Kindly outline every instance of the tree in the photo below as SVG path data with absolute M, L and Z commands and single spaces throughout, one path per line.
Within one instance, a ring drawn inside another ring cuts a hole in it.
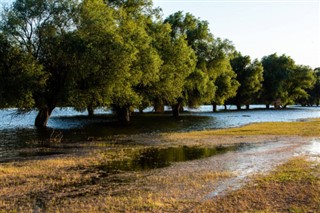
M 241 109 L 241 105 L 247 105 L 251 104 L 255 100 L 257 100 L 259 93 L 262 87 L 263 75 L 263 69 L 262 65 L 259 61 L 255 60 L 251 63 L 251 60 L 249 56 L 242 56 L 241 53 L 236 53 L 234 57 L 231 60 L 231 64 L 233 69 L 237 75 L 237 80 L 240 84 L 240 87 L 238 88 L 237 95 L 230 101 L 237 105 L 238 110 Z
M 209 30 L 208 22 L 199 20 L 189 13 L 184 14 L 180 11 L 173 14 L 166 18 L 164 23 L 169 23 L 172 29 L 171 34 L 172 39 L 176 39 L 184 36 L 189 45 L 194 51 L 198 60 L 195 68 L 188 76 L 185 80 L 183 91 L 180 95 L 176 100 L 176 104 L 172 106 L 174 116 L 179 116 L 179 113 L 183 106 L 183 105 L 187 105 L 191 107 L 199 106 L 199 104 L 209 100 L 212 98 L 214 91 L 214 84 L 209 80 L 209 76 L 204 67 L 199 59 L 200 54 L 202 54 L 202 49 L 205 45 L 213 40 L 213 38 Z
M 282 99 L 283 105 L 285 107 L 290 104 L 294 104 L 297 100 L 304 98 L 305 99 L 309 98 L 309 94 L 308 94 L 307 90 L 313 88 L 314 84 L 316 83 L 316 79 L 313 71 L 310 67 L 301 65 L 297 65 L 289 74 L 288 78 L 284 83 L 286 90 Z
M 226 40 L 222 40 L 218 37 L 211 45 L 211 51 L 205 54 L 207 58 L 207 69 L 209 73 L 210 79 L 214 84 L 216 88 L 214 96 L 210 102 L 213 106 L 213 111 L 217 111 L 217 105 L 223 105 L 229 99 L 235 96 L 237 92 L 239 85 L 240 85 L 236 78 L 237 74 L 233 70 L 230 63 L 230 58 L 234 51 L 235 51 L 233 46 L 230 41 Z
M 306 97 L 307 95 L 306 89 L 311 88 L 315 82 L 315 79 L 311 68 L 306 66 L 300 66 L 296 65 L 294 61 L 289 57 L 285 55 L 277 56 L 277 54 L 273 54 L 262 58 L 262 63 L 264 70 L 264 75 L 263 92 L 261 98 L 265 102 L 267 107 L 271 104 L 274 104 L 276 108 L 282 106 L 286 106 L 293 103 L 300 98 Z
M 13 4 L 11 8 L 5 10 L 2 16 L 2 20 L 0 26 L 1 31 L 8 37 L 10 43 L 19 48 L 23 52 L 34 59 L 36 64 L 42 67 L 44 74 L 48 78 L 44 87 L 37 90 L 32 94 L 34 102 L 34 106 L 39 110 L 38 114 L 35 120 L 35 126 L 40 127 L 46 126 L 48 120 L 54 108 L 59 105 L 63 101 L 65 93 L 65 88 L 67 81 L 70 62 L 69 57 L 62 58 L 70 54 L 62 52 L 66 49 L 66 45 L 71 43 L 64 40 L 70 38 L 67 34 L 74 30 L 74 19 L 77 12 L 77 2 L 69 0 L 54 1 L 52 0 L 16 0 Z
M 45 84 L 47 77 L 43 71 L 41 65 L 37 64 L 33 57 L 25 53 L 18 48 L 12 46 L 2 33 L 0 36 L 0 103 L 0 107 L 4 108 L 11 107 L 18 107 L 24 111 L 31 109 L 35 106 L 35 101 L 33 96 L 34 92 L 42 88 Z
M 170 37 L 171 29 L 169 23 L 163 24 L 160 19 L 158 22 L 155 22 L 149 27 L 151 36 L 153 37 L 153 45 L 157 50 L 163 62 L 160 68 L 159 77 L 159 81 L 155 82 L 150 88 L 149 87 L 145 96 L 153 104 L 156 112 L 163 112 L 165 104 L 170 105 L 175 105 L 177 100 L 181 95 L 184 88 L 185 80 L 195 68 L 196 58 L 193 49 L 189 47 L 187 41 L 185 40 L 185 36 L 181 35 L 180 37 L 174 38 Z
M 87 109 L 89 116 L 93 116 L 93 110 L 97 107 L 110 106 L 112 102 L 111 98 L 115 87 L 122 83 L 122 78 L 129 73 L 130 69 L 135 58 L 136 50 L 126 43 L 120 32 L 117 22 L 117 18 L 116 11 L 101 0 L 84 0 L 80 6 L 79 17 L 77 24 L 77 29 L 75 33 L 77 48 L 74 52 L 77 59 L 76 67 L 73 71 L 72 78 L 73 85 L 68 90 L 68 103 L 72 106 L 79 110 Z
M 314 87 L 308 90 L 309 98 L 306 99 L 308 104 L 311 105 L 316 104 L 314 105 L 319 106 L 320 104 L 320 68 L 316 68 L 315 70 L 314 68 L 314 74 L 316 81 Z
M 113 109 L 117 114 L 121 122 L 129 122 L 130 118 L 130 111 L 134 108 L 138 108 L 141 106 L 144 99 L 145 91 L 153 84 L 159 80 L 159 72 L 162 61 L 156 49 L 152 43 L 153 39 L 149 32 L 149 24 L 152 23 L 153 18 L 157 13 L 152 8 L 152 2 L 147 0 L 140 0 L 136 1 L 130 0 L 126 1 L 114 0 L 107 3 L 116 10 L 118 15 L 117 20 L 117 24 L 119 28 L 120 35 L 123 37 L 123 41 L 129 46 L 133 48 L 135 54 L 129 71 L 122 74 L 117 82 L 117 86 L 113 87 L 111 99 Z

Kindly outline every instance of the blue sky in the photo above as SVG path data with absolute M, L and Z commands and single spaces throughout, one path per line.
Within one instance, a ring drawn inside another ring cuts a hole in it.
M 256 58 L 260 59 L 264 56 L 277 52 L 279 54 L 285 54 L 290 56 L 295 60 L 297 64 L 309 65 L 313 68 L 320 67 L 320 0 L 303 1 L 295 0 L 288 1 L 258 0 L 253 1 L 229 0 L 167 0 L 154 0 L 154 6 L 162 8 L 164 17 L 165 17 L 179 10 L 191 13 L 202 20 L 207 20 L 210 24 L 210 28 L 215 37 L 227 38 L 233 42 L 237 50 L 242 52 L 242 54 L 251 56 L 252 59 Z

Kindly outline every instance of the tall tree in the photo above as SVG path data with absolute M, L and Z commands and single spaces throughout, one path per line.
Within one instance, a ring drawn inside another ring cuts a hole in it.
M 310 96 L 307 100 L 308 104 L 311 105 L 316 104 L 314 105 L 319 106 L 320 104 L 320 68 L 316 68 L 315 70 L 314 68 L 314 74 L 316 81 L 316 82 L 313 88 L 309 89 L 308 92 L 309 96 Z
M 181 109 L 183 105 L 187 105 L 192 107 L 197 106 L 202 103 L 209 100 L 213 97 L 214 91 L 214 84 L 210 81 L 209 76 L 205 69 L 202 65 L 201 61 L 199 61 L 199 57 L 202 52 L 203 46 L 213 40 L 213 37 L 209 31 L 208 22 L 199 20 L 189 13 L 184 14 L 180 11 L 171 15 L 165 19 L 165 23 L 169 23 L 172 29 L 171 33 L 171 37 L 174 39 L 184 36 L 189 45 L 194 51 L 198 59 L 195 69 L 189 74 L 185 81 L 184 88 L 180 96 L 172 107 L 174 116 L 178 116 Z
M 164 25 L 160 19 L 159 21 L 153 23 L 150 27 L 150 33 L 153 38 L 153 44 L 157 50 L 163 62 L 160 68 L 159 81 L 155 82 L 148 90 L 144 90 L 149 94 L 144 96 L 149 97 L 150 103 L 153 103 L 156 112 L 163 112 L 165 103 L 167 105 L 175 105 L 177 102 L 177 100 L 181 95 L 184 88 L 185 80 L 195 68 L 196 58 L 193 49 L 189 47 L 184 35 L 173 39 L 170 35 L 171 31 L 171 26 L 167 23 Z
M 210 79 L 214 84 L 216 88 L 214 96 L 210 102 L 213 106 L 213 111 L 217 111 L 217 105 L 223 105 L 229 99 L 235 96 L 237 92 L 239 85 L 240 85 L 236 78 L 237 74 L 233 70 L 230 63 L 230 58 L 234 52 L 234 47 L 230 41 L 218 38 L 211 44 L 211 48 L 210 52 L 205 54 L 207 58 L 207 69 L 209 73 Z
M 22 51 L 18 48 L 10 44 L 3 34 L 0 34 L 0 101 L 0 108 L 13 107 L 18 107 L 22 110 L 27 110 L 32 109 L 35 105 L 35 101 L 33 95 L 36 91 L 42 88 L 45 84 L 47 77 L 43 71 L 42 66 L 37 63 L 32 56 Z
M 275 104 L 275 107 L 284 106 L 294 103 L 297 99 L 302 98 L 307 96 L 306 89 L 311 88 L 315 82 L 314 76 L 310 67 L 302 66 L 297 66 L 293 60 L 289 57 L 285 55 L 278 56 L 277 54 L 271 54 L 273 55 L 266 56 L 262 58 L 262 63 L 264 70 L 264 75 L 263 92 L 261 98 L 265 102 L 267 107 L 271 104 Z
M 275 52 L 273 55 L 266 56 L 262 58 L 262 63 L 264 70 L 263 76 L 264 80 L 263 85 L 263 91 L 261 96 L 261 100 L 265 103 L 267 108 L 269 108 L 270 104 L 274 104 L 276 108 L 279 107 L 281 103 L 281 100 L 284 95 L 286 89 L 284 85 L 285 80 L 288 79 L 289 70 L 293 70 L 295 65 L 293 60 L 289 57 L 285 55 L 278 56 Z
M 236 53 L 234 57 L 231 61 L 231 64 L 233 69 L 237 75 L 237 79 L 240 84 L 240 86 L 237 92 L 237 95 L 233 98 L 231 102 L 232 102 L 236 105 L 238 110 L 241 109 L 241 105 L 247 105 L 247 107 L 254 101 L 258 99 L 259 92 L 262 88 L 263 74 L 263 69 L 262 65 L 259 61 L 255 60 L 251 63 L 251 60 L 249 56 L 242 56 L 241 53 Z
M 119 82 L 117 80 L 117 86 L 113 88 L 111 100 L 113 109 L 117 114 L 120 120 L 127 123 L 130 119 L 130 111 L 134 108 L 138 108 L 143 102 L 145 91 L 149 87 L 155 82 L 159 81 L 159 72 L 162 61 L 156 49 L 152 43 L 153 39 L 148 30 L 150 24 L 157 13 L 152 8 L 152 2 L 148 0 L 129 0 L 125 1 L 117 0 L 113 0 L 106 2 L 116 10 L 118 15 L 117 20 L 118 27 L 125 43 L 133 48 L 135 52 L 134 59 L 130 67 L 130 70 L 122 75 Z
M 65 48 L 65 44 L 69 44 L 69 42 L 63 42 L 64 38 L 68 38 L 67 34 L 74 30 L 74 24 L 73 19 L 77 9 L 77 1 L 67 0 L 56 1 L 52 0 L 16 0 L 13 4 L 11 8 L 5 10 L 3 14 L 0 28 L 4 35 L 8 37 L 10 42 L 29 55 L 33 57 L 37 64 L 41 65 L 48 78 L 45 87 L 36 91 L 33 95 L 35 106 L 39 111 L 34 124 L 39 127 L 45 127 L 54 108 L 59 105 L 63 98 L 65 92 L 64 89 L 67 77 L 69 59 L 61 57 L 67 54 L 61 54 Z
M 111 103 L 111 98 L 115 87 L 122 83 L 122 78 L 128 74 L 136 55 L 136 50 L 131 45 L 127 44 L 118 27 L 116 11 L 101 0 L 84 0 L 80 6 L 79 19 L 77 23 L 77 29 L 75 33 L 76 43 L 78 48 L 74 51 L 77 59 L 76 69 L 73 69 L 72 80 L 73 84 L 68 90 L 68 103 L 77 109 L 82 110 L 87 108 L 89 115 L 93 115 L 93 111 L 96 107 L 109 106 Z
M 283 105 L 285 107 L 290 104 L 293 104 L 298 100 L 302 98 L 306 98 L 305 99 L 309 98 L 309 94 L 308 94 L 307 90 L 313 88 L 313 87 L 316 82 L 316 78 L 313 71 L 310 67 L 301 65 L 298 65 L 289 73 L 288 78 L 284 83 L 286 90 L 282 99 Z

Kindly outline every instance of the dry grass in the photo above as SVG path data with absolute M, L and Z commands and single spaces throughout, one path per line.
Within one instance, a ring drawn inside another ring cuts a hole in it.
M 74 158 L 70 157 L 1 164 L 0 171 L 0 211 L 27 212 L 39 211 L 54 212 L 134 212 L 171 210 L 174 211 L 181 210 L 193 205 L 196 198 L 200 199 L 204 195 L 209 191 L 207 186 L 211 186 L 217 181 L 223 178 L 230 177 L 231 174 L 226 172 L 209 172 L 205 170 L 194 173 L 190 170 L 182 170 L 171 168 L 167 171 L 168 168 L 143 172 L 122 172 L 111 173 L 101 170 L 101 165 L 105 165 L 106 161 L 123 159 L 132 154 L 130 149 L 123 150 L 119 156 L 117 150 L 111 151 L 107 154 L 96 153 L 86 156 Z
M 80 158 L 66 158 L 3 164 L 0 170 L 0 212 L 31 212 L 35 211 L 42 212 L 184 212 L 190 210 L 196 212 L 320 212 L 320 164 L 311 162 L 301 158 L 296 158 L 285 164 L 278 167 L 274 172 L 264 176 L 257 176 L 253 182 L 244 188 L 230 193 L 225 196 L 216 198 L 202 202 L 203 197 L 209 193 L 217 182 L 234 174 L 227 172 L 215 172 L 204 170 L 184 169 L 183 163 L 168 168 L 142 172 L 130 172 L 111 174 L 102 173 L 97 168 L 105 159 L 99 161 L 91 156 Z
M 247 187 L 231 193 L 229 195 L 205 202 L 195 208 L 195 212 L 276 212 L 320 212 L 320 164 L 308 161 L 302 158 L 296 158 L 280 166 L 273 172 L 269 175 L 256 177 L 255 181 Z

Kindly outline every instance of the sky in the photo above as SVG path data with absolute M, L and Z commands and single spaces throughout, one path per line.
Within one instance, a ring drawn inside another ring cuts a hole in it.
M 237 49 L 244 55 L 248 55 L 253 59 L 260 59 L 265 56 L 275 53 L 279 55 L 285 54 L 291 57 L 298 64 L 307 65 L 313 68 L 320 67 L 320 0 L 245 0 L 182 0 L 154 0 L 154 7 L 158 7 L 162 8 L 164 18 L 177 11 L 189 12 L 196 17 L 209 22 L 210 29 L 214 36 L 231 40 Z

